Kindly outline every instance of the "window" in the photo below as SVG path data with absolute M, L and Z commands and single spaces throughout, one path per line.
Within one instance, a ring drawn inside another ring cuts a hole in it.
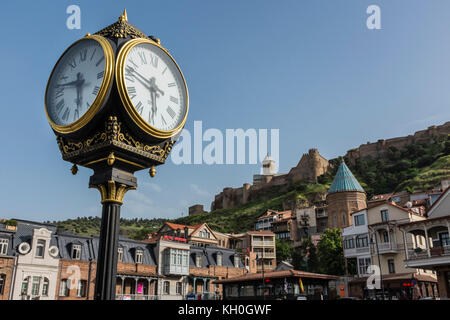
M 389 273 L 395 273 L 395 264 L 393 259 L 388 259 L 387 263 L 388 262 Z
M 176 294 L 181 295 L 182 293 L 182 282 L 177 282 L 176 285 Z
M 357 236 L 356 239 L 356 247 L 359 248 L 368 247 L 368 239 L 367 235 L 362 235 L 364 236 Z
M 239 268 L 239 262 L 240 260 L 238 255 L 235 255 L 234 258 L 234 266 L 235 268 Z
M 170 293 L 170 282 L 168 281 L 164 281 L 164 294 L 169 295 Z
M 3 295 L 4 291 L 5 282 L 6 276 L 5 274 L 0 274 L 0 295 Z
M 77 297 L 86 297 L 87 281 L 85 280 L 80 280 L 78 281 L 77 292 Z
M 29 277 L 25 277 L 27 278 L 23 279 L 21 289 L 21 295 L 27 295 L 28 293 L 28 287 Z
M 135 255 L 135 259 L 136 263 L 141 264 L 143 263 L 143 251 L 139 249 L 137 249 Z
M 60 289 L 59 296 L 69 296 L 69 290 L 68 283 L 68 279 L 62 279 L 60 283 Z
M 345 239 L 343 245 L 344 243 L 344 249 L 351 249 L 355 247 L 354 240 L 353 238 L 347 238 L 349 239 Z
M 33 277 L 32 280 L 32 296 L 37 296 L 39 295 L 40 283 L 40 277 Z
M 199 268 L 202 266 L 202 258 L 201 254 L 196 254 L 196 267 L 200 267 Z
M 218 252 L 217 255 L 217 264 L 218 266 L 222 266 L 222 253 Z
M 43 258 L 44 257 L 45 241 L 46 240 L 37 240 L 36 254 L 36 258 L 37 257 Z
M 367 274 L 367 268 L 369 267 L 371 263 L 371 259 L 369 258 L 362 258 L 358 259 L 359 270 L 359 274 Z
M 346 215 L 345 212 L 342 216 L 342 219 L 343 225 L 346 225 L 347 223 Z
M 121 262 L 123 261 L 123 249 L 124 248 L 120 247 L 118 249 L 118 261 Z
M 365 218 L 363 214 L 358 215 L 354 216 L 355 227 L 356 226 L 364 225 L 365 223 Z
M 382 239 L 384 243 L 388 243 L 389 241 L 389 233 L 387 231 L 383 231 L 382 235 Z
M 380 211 L 381 213 L 381 219 L 384 223 L 385 222 L 389 221 L 389 214 L 387 209 L 382 210 Z
M 450 245 L 450 241 L 449 234 L 448 232 L 441 232 L 443 233 L 439 233 L 439 238 L 441 246 L 448 246 Z
M 7 254 L 8 244 L 8 239 L 0 239 L 0 255 L 5 255 Z
M 42 296 L 48 296 L 49 283 L 49 279 L 48 278 L 44 278 L 43 284 L 42 287 Z
M 79 260 L 81 259 L 81 245 L 79 244 L 72 244 L 71 257 L 72 259 Z

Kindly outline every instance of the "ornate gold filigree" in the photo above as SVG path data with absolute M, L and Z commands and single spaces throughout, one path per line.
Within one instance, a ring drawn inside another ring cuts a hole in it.
M 122 123 L 118 121 L 116 116 L 110 116 L 105 124 L 105 130 L 97 132 L 92 136 L 83 141 L 70 141 L 61 136 L 57 136 L 57 142 L 61 152 L 64 155 L 74 152 L 81 151 L 88 149 L 95 148 L 96 145 L 118 142 L 136 149 L 142 151 L 146 152 L 158 157 L 163 161 L 167 158 L 175 142 L 171 140 L 166 142 L 162 148 L 160 145 L 148 145 L 135 139 L 130 133 L 122 131 Z
M 97 188 L 101 195 L 101 203 L 108 202 L 112 202 L 122 204 L 124 195 L 127 191 L 136 189 L 136 187 L 128 186 L 124 184 L 120 184 L 110 179 L 106 184 L 90 185 L 89 188 Z
M 123 38 L 131 37 L 132 38 L 147 38 L 145 34 L 140 30 L 128 22 L 126 10 L 124 10 L 124 13 L 119 17 L 118 21 L 111 25 L 97 32 L 96 34 L 106 37 Z

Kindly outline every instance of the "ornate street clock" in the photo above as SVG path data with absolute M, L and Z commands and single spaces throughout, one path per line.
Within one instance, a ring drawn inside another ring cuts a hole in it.
M 148 36 L 128 22 L 125 10 L 117 22 L 99 31 L 93 35 L 88 34 L 70 46 L 61 56 L 50 75 L 45 94 L 45 111 L 49 122 L 56 136 L 58 145 L 63 159 L 72 163 L 72 173 L 76 174 L 78 165 L 93 169 L 95 173 L 90 177 L 89 186 L 99 189 L 103 206 L 102 219 L 96 277 L 95 299 L 114 300 L 120 213 L 120 208 L 126 191 L 137 188 L 137 182 L 134 171 L 150 168 L 150 177 L 155 175 L 155 166 L 164 164 L 186 121 L 189 103 L 187 86 L 180 68 L 166 49 L 161 46 L 160 40 L 152 36 Z

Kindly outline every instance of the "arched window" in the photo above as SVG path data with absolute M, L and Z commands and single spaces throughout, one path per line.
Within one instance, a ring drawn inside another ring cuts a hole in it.
M 343 212 L 342 217 L 343 226 L 347 225 L 346 216 L 345 212 L 344 214 Z

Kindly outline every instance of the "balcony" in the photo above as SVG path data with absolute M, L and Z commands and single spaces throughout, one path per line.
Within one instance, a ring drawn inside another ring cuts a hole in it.
M 276 245 L 275 244 L 274 241 L 263 241 L 253 240 L 252 242 L 252 246 L 255 247 L 272 246 Z
M 388 254 L 397 253 L 405 246 L 395 243 L 387 242 L 385 243 L 378 243 L 378 251 L 377 253 L 377 246 L 375 245 L 373 245 L 373 250 L 376 255 L 379 252 L 381 254 Z
M 370 254 L 370 247 L 368 246 L 366 247 L 352 248 L 344 249 L 344 256 L 347 258 L 354 257 L 359 255 Z
M 450 245 L 445 245 L 447 246 L 434 247 L 427 251 L 426 249 L 420 250 L 422 251 L 416 249 L 412 250 L 408 250 L 408 257 L 406 261 L 406 267 L 430 267 L 450 264 Z
M 189 275 L 189 266 L 187 265 L 178 265 L 171 264 L 163 266 L 163 274 L 166 275 Z

